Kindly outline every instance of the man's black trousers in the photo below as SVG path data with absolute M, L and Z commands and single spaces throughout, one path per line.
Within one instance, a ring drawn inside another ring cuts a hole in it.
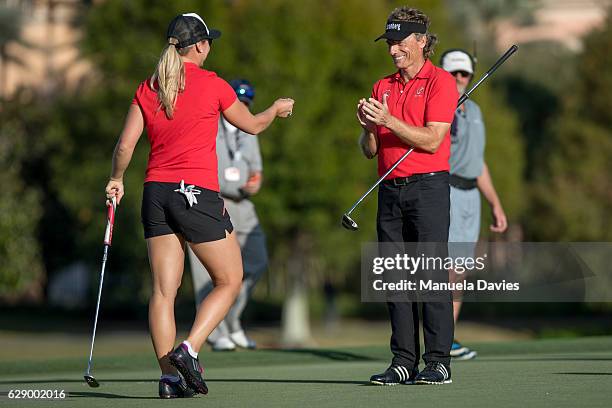
M 379 242 L 393 242 L 397 243 L 408 242 L 448 242 L 448 234 L 450 219 L 450 193 L 448 172 L 423 175 L 405 185 L 399 186 L 388 180 L 380 184 L 378 195 L 377 231 Z M 395 302 L 391 301 L 387 302 L 392 327 L 391 350 L 394 356 L 392 363 L 410 368 L 417 366 L 420 358 L 419 331 L 419 304 L 421 305 L 425 346 L 423 357 L 426 363 L 434 361 L 450 364 L 450 349 L 452 344 L 454 329 L 452 295 L 449 291 L 448 297 L 444 296 L 441 301 L 416 303 L 409 301 Z

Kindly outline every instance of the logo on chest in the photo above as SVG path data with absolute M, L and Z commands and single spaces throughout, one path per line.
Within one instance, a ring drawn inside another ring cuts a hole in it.
M 422 97 L 424 94 L 425 89 L 422 85 L 421 87 L 417 89 L 414 95 L 415 99 L 417 97 Z

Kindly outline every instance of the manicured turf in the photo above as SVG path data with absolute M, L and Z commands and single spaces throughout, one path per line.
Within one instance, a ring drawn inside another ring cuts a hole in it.
M 404 386 L 386 387 L 370 386 L 366 382 L 370 375 L 386 368 L 390 354 L 385 346 L 327 350 L 323 349 L 285 351 L 265 350 L 251 352 L 203 353 L 210 394 L 187 400 L 165 401 L 157 400 L 157 370 L 152 355 L 148 351 L 121 356 L 103 356 L 95 360 L 94 374 L 102 384 L 98 389 L 89 388 L 83 381 L 82 374 L 86 358 L 80 357 L 17 362 L 6 358 L 0 361 L 0 406 L 41 406 L 41 401 L 8 400 L 7 392 L 12 389 L 43 389 L 66 390 L 67 399 L 45 402 L 50 406 L 85 407 L 147 407 L 151 406 L 262 407 L 436 407 L 604 407 L 612 407 L 612 337 L 593 337 L 589 338 L 475 344 L 480 354 L 477 360 L 453 363 L 453 384 L 441 386 Z

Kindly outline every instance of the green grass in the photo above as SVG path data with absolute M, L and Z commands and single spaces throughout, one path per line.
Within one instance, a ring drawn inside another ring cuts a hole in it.
M 86 357 L 70 357 L 17 361 L 5 357 L 0 362 L 0 406 L 18 406 L 41 405 L 40 401 L 8 401 L 6 394 L 10 389 L 44 389 L 65 390 L 68 396 L 64 401 L 47 402 L 55 406 L 80 407 L 151 407 L 171 404 L 175 406 L 238 407 L 363 407 L 411 406 L 496 407 L 609 407 L 612 398 L 612 337 L 590 337 L 578 339 L 543 340 L 474 344 L 480 353 L 477 360 L 453 363 L 453 384 L 441 386 L 407 386 L 381 387 L 366 385 L 369 376 L 386 368 L 390 355 L 386 346 L 350 348 L 294 350 L 263 350 L 251 352 L 217 353 L 203 352 L 210 395 L 187 400 L 175 401 L 156 400 L 158 371 L 151 352 L 131 352 L 126 355 L 104 355 L 95 359 L 94 374 L 101 384 L 96 390 L 86 386 L 82 378 Z

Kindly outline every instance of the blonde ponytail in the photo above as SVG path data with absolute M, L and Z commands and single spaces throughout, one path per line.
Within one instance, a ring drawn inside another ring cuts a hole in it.
M 185 86 L 185 76 L 184 65 L 180 55 L 186 53 L 188 46 L 184 49 L 177 50 L 176 45 L 179 41 L 174 38 L 169 38 L 169 43 L 162 52 L 155 71 L 150 81 L 151 88 L 155 89 L 155 83 L 157 80 L 157 91 L 160 108 L 164 110 L 168 119 L 172 119 L 178 95 L 178 93 L 184 90 Z

